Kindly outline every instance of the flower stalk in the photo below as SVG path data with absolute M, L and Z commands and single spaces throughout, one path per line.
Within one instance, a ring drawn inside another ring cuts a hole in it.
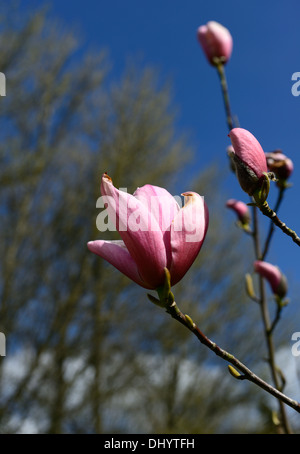
M 260 204 L 255 203 L 257 204 L 256 205 L 261 212 L 272 221 L 272 223 L 276 225 L 279 229 L 293 240 L 293 242 L 300 246 L 300 238 L 295 231 L 294 231 L 290 228 L 283 222 L 279 219 L 275 211 L 272 210 L 268 204 L 266 200 L 264 203 Z
M 224 64 L 219 60 L 216 65 L 217 70 L 219 77 L 222 91 L 224 104 L 226 115 L 226 119 L 229 131 L 235 127 L 234 121 L 233 120 L 233 116 L 231 111 L 231 107 L 230 103 L 228 86 L 225 69 Z
M 167 313 L 174 319 L 191 331 L 196 336 L 199 341 L 217 355 L 217 356 L 230 363 L 230 367 L 229 372 L 236 378 L 240 380 L 248 380 L 275 397 L 283 404 L 284 403 L 292 408 L 297 412 L 300 413 L 300 403 L 284 394 L 283 392 L 279 390 L 280 386 L 278 382 L 276 388 L 272 386 L 257 375 L 233 355 L 220 347 L 203 333 L 189 315 L 183 314 L 177 305 L 173 294 L 171 291 L 171 277 L 169 271 L 165 267 L 165 285 L 159 290 L 158 294 L 161 307 L 164 307 Z M 151 302 L 155 299 L 152 295 L 148 295 Z
M 275 228 L 275 224 L 271 221 L 267 237 L 265 243 L 263 252 L 260 260 L 264 260 L 268 252 L 270 243 L 274 233 Z M 287 188 L 284 186 L 280 186 L 279 188 L 278 195 L 276 203 L 274 210 L 276 212 L 278 211 L 283 199 L 285 190 Z
M 245 154 L 243 140 L 239 141 L 241 131 L 242 139 L 248 136 L 246 130 L 234 130 L 233 135 L 231 131 L 235 127 L 230 104 L 228 87 L 224 65 L 217 65 L 217 70 L 220 78 L 227 123 L 230 137 L 237 149 L 238 155 L 235 160 L 230 155 L 231 161 L 231 167 L 235 168 L 239 180 L 244 180 L 244 185 L 248 186 L 246 191 L 250 196 L 250 200 L 253 201 L 251 191 L 256 184 L 258 189 L 254 190 L 256 197 L 256 203 L 248 203 L 253 206 L 252 220 L 253 226 L 251 230 L 256 260 L 260 260 L 262 256 L 261 250 L 257 209 L 265 211 L 264 215 L 271 214 L 266 209 L 267 204 L 266 200 L 268 189 L 264 187 L 269 185 L 269 176 L 267 172 L 267 162 L 263 155 L 263 151 L 254 136 L 250 135 L 251 147 L 250 154 L 250 158 L 246 155 L 246 165 L 242 165 Z M 280 421 L 278 425 L 278 431 L 287 433 L 292 433 L 287 416 L 284 403 L 291 406 L 291 402 L 282 398 L 280 388 L 278 369 L 275 362 L 275 352 L 272 334 L 275 327 L 279 319 L 281 311 L 277 314 L 273 323 L 271 325 L 266 295 L 264 279 L 259 275 L 259 289 L 258 296 L 254 300 L 259 304 L 264 328 L 264 335 L 266 340 L 270 370 L 275 388 L 273 388 L 271 393 L 278 398 L 279 405 Z M 253 376 L 251 370 L 249 375 L 246 370 L 245 376 L 251 381 L 253 381 Z M 269 247 L 273 232 L 263 250 L 267 251 Z M 263 384 L 261 387 L 268 392 L 271 390 Z M 239 370 L 245 373 L 241 368 L 231 362 Z M 251 176 L 254 176 L 252 187 Z M 275 223 L 273 215 L 270 219 Z M 297 235 L 293 240 L 298 241 Z M 294 409 L 299 407 L 298 403 Z M 256 152 L 253 155 L 253 148 Z M 258 176 L 258 182 L 255 181 Z M 261 204 L 257 204 L 260 200 Z

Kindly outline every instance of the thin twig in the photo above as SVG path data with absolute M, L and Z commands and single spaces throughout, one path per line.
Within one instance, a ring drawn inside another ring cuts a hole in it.
M 229 131 L 234 128 L 234 124 L 233 117 L 231 110 L 229 98 L 228 84 L 227 83 L 226 75 L 223 63 L 219 62 L 216 66 L 220 79 L 224 103 L 226 114 L 226 118 Z
M 273 332 L 278 322 L 279 322 L 282 310 L 282 306 L 279 306 L 278 304 L 275 317 L 271 325 L 269 330 L 268 335 L 271 335 Z
M 269 358 L 268 359 L 269 364 L 273 380 L 274 385 L 279 391 L 280 385 L 277 373 L 277 367 L 275 361 L 275 352 L 273 340 L 272 335 L 273 329 L 271 325 L 269 312 L 268 308 L 265 288 L 265 284 L 263 279 L 260 275 L 258 276 L 259 282 L 260 302 L 261 314 L 263 323 Z M 253 231 L 254 247 L 256 259 L 260 259 L 261 255 L 260 240 L 257 207 L 253 205 Z M 288 420 L 285 407 L 280 399 L 279 401 L 279 408 L 281 415 L 282 424 L 286 433 L 291 433 L 291 429 Z
M 277 374 L 277 368 L 275 363 L 274 344 L 273 346 L 272 332 L 279 318 L 274 325 L 271 326 L 265 290 L 265 284 L 263 278 L 259 275 L 259 295 L 258 302 L 260 305 L 268 351 L 269 355 L 269 364 L 274 384 L 278 392 L 280 388 L 279 380 Z M 234 122 L 230 104 L 228 87 L 224 65 L 220 61 L 217 65 L 217 70 L 220 78 L 226 115 L 227 123 L 229 131 L 234 127 Z M 253 222 L 252 235 L 256 260 L 261 259 L 262 255 L 261 253 L 259 233 L 257 213 L 257 207 L 253 205 Z M 279 408 L 281 415 L 281 422 L 286 433 L 292 433 L 289 425 L 285 407 L 282 400 L 279 397 Z M 273 235 L 273 230 L 268 236 L 263 252 L 263 256 L 265 256 L 267 252 Z M 281 199 L 283 195 L 283 190 L 277 202 L 277 210 L 281 202 Z
M 251 371 L 251 370 L 235 357 L 233 355 L 221 348 L 204 334 L 201 331 L 196 324 L 192 321 L 190 317 L 183 314 L 179 309 L 176 303 L 174 302 L 165 309 L 172 317 L 187 328 L 197 337 L 200 342 L 212 351 L 218 356 L 227 361 L 244 374 L 244 375 L 239 378 L 250 381 L 289 406 L 299 413 L 300 413 L 300 403 L 290 398 L 277 389 L 273 387 Z
M 299 246 L 300 246 L 300 238 L 297 234 L 278 218 L 276 212 L 271 209 L 268 204 L 266 200 L 263 204 L 259 205 L 257 205 L 261 212 L 266 216 L 278 227 L 287 235 L 292 238 L 293 241 Z
M 271 220 L 270 224 L 269 231 L 266 239 L 264 249 L 261 258 L 262 262 L 264 260 L 268 252 L 270 244 L 275 228 L 274 224 Z M 283 199 L 285 189 L 286 188 L 281 186 L 278 193 L 278 196 L 274 210 L 276 212 L 277 212 L 280 206 Z

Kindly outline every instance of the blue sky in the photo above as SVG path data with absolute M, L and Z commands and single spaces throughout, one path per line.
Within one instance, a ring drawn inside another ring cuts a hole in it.
M 178 127 L 188 130 L 197 151 L 195 162 L 200 168 L 217 159 L 224 167 L 228 164 L 225 150 L 229 144 L 221 94 L 216 71 L 208 64 L 196 39 L 197 27 L 212 19 L 226 26 L 232 34 L 234 43 L 232 57 L 226 68 L 233 112 L 238 116 L 241 126 L 253 133 L 267 152 L 279 148 L 293 160 L 296 168 L 292 177 L 293 188 L 289 190 L 279 216 L 291 227 L 300 233 L 299 199 L 300 193 L 300 97 L 294 97 L 291 92 L 293 73 L 300 71 L 300 43 L 299 28 L 300 0 L 254 0 L 250 1 L 218 0 L 203 1 L 199 0 L 112 0 L 108 1 L 86 0 L 51 0 L 51 14 L 67 25 L 80 31 L 85 47 L 96 49 L 107 48 L 113 65 L 113 73 L 116 77 L 121 74 L 129 57 L 140 58 L 145 64 L 155 66 L 164 77 L 170 78 L 172 82 L 174 103 L 179 107 Z M 287 273 L 293 283 L 298 282 L 300 249 L 287 237 L 277 230 L 269 260 L 278 265 Z M 228 173 L 228 196 L 248 201 L 248 197 L 242 192 L 233 176 Z M 271 190 L 270 205 L 275 191 L 274 185 Z M 26 4 L 38 5 L 42 2 L 33 1 Z

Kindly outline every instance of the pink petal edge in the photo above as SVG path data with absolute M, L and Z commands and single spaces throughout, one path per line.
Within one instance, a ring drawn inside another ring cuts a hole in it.
M 167 264 L 166 250 L 163 238 L 163 234 L 155 218 L 144 204 L 134 196 L 123 191 L 119 191 L 113 184 L 111 179 L 105 173 L 102 178 L 101 191 L 102 195 L 111 196 L 114 200 L 116 206 L 108 208 L 109 216 L 116 216 L 117 223 L 117 229 L 128 250 L 129 253 L 137 265 L 141 279 L 153 288 L 156 288 L 163 283 L 164 275 L 164 268 Z M 139 225 L 136 223 L 139 218 Z
M 87 243 L 87 246 L 90 251 L 104 259 L 129 278 L 141 286 L 148 289 L 152 289 L 152 287 L 147 285 L 141 278 L 139 274 L 138 269 L 136 264 L 130 255 L 123 241 L 119 240 L 113 241 L 95 240 Z
M 209 214 L 208 209 L 202 197 L 199 194 L 192 192 L 182 194 L 185 196 L 185 204 L 178 213 L 171 228 L 171 238 L 172 260 L 170 271 L 172 282 L 172 286 L 179 282 L 189 269 L 195 260 L 201 248 L 205 238 L 209 222 Z

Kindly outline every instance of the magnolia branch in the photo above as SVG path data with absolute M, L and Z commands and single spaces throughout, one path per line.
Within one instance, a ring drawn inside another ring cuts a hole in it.
M 266 216 L 278 227 L 287 235 L 292 238 L 293 241 L 299 246 L 300 246 L 300 238 L 296 233 L 296 232 L 291 229 L 277 217 L 277 215 L 269 206 L 266 200 L 263 204 L 257 204 L 258 207 L 262 213 Z
M 179 309 L 175 301 L 173 303 L 166 307 L 166 311 L 176 320 L 187 328 L 197 337 L 200 342 L 214 352 L 218 356 L 227 361 L 240 371 L 243 375 L 239 374 L 235 369 L 229 366 L 230 373 L 236 378 L 240 380 L 247 380 L 252 382 L 264 390 L 289 406 L 299 413 L 300 413 L 300 403 L 290 398 L 277 389 L 273 387 L 255 374 L 240 361 L 231 354 L 219 347 L 216 343 L 212 341 L 204 334 L 201 331 L 188 315 L 184 315 Z
M 272 325 L 270 324 L 267 304 L 263 280 L 261 276 L 259 278 L 259 288 L 260 294 L 258 301 L 260 305 L 269 355 L 269 364 L 274 382 L 275 388 L 270 387 L 278 393 L 279 384 L 274 355 L 274 349 L 272 337 L 272 333 L 280 317 L 281 309 L 277 311 L 275 319 Z M 228 87 L 226 78 L 225 69 L 221 61 L 215 61 L 220 79 L 222 90 L 229 133 L 234 126 L 229 99 Z M 254 223 L 253 230 L 243 230 L 247 233 L 251 233 L 254 243 L 256 259 L 259 260 L 261 256 L 260 242 L 259 237 L 257 213 L 257 206 L 253 205 L 253 217 Z M 279 398 L 279 404 L 282 421 L 282 425 L 286 433 L 291 433 L 283 401 Z M 269 232 L 263 252 L 263 258 L 266 255 L 273 235 L 274 227 L 273 221 L 271 223 Z M 250 374 L 241 375 L 236 371 L 229 369 L 232 375 L 239 379 L 247 379 L 253 381 L 254 374 Z M 276 212 L 281 202 L 285 187 L 281 187 L 276 205 Z M 220 355 L 220 350 L 214 350 L 209 346 L 214 344 L 206 341 L 206 345 L 214 351 L 217 355 L 221 356 L 228 352 L 224 352 Z M 202 343 L 202 334 L 197 336 Z M 263 388 L 266 384 L 268 388 L 270 385 L 263 383 Z
M 271 220 L 269 230 L 265 243 L 264 249 L 262 255 L 261 260 L 264 260 L 268 252 L 269 247 L 274 231 L 275 227 L 273 222 Z M 286 187 L 284 186 L 285 187 L 280 187 L 278 194 L 278 196 L 277 201 L 275 206 L 274 211 L 277 212 L 280 206 L 283 199 L 284 194 Z
M 219 60 L 221 59 L 216 59 L 216 66 L 220 80 L 222 91 L 226 115 L 226 119 L 229 131 L 234 128 L 234 123 L 230 105 L 228 87 L 227 82 L 226 75 L 222 61 Z

